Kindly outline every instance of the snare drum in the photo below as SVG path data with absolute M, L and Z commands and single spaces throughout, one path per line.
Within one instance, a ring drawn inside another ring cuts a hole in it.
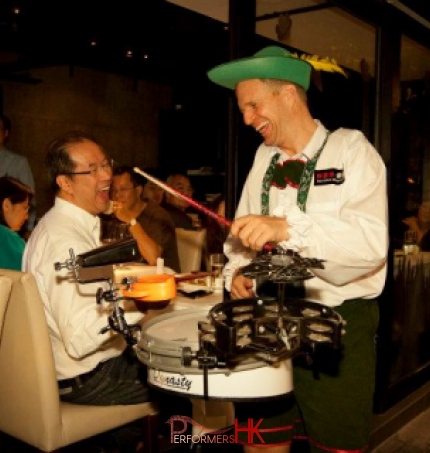
M 208 321 L 208 310 L 182 310 L 177 312 L 160 315 L 145 324 L 142 329 L 141 338 L 136 349 L 139 359 L 148 366 L 148 384 L 163 390 L 189 397 L 206 397 L 210 399 L 233 401 L 266 400 L 290 393 L 293 389 L 292 374 L 292 364 L 290 359 L 283 360 L 270 364 L 261 359 L 248 357 L 242 361 L 238 361 L 233 368 L 208 368 L 206 395 L 204 381 L 204 374 L 196 359 L 192 360 L 190 366 L 184 364 L 184 349 L 194 352 L 199 351 L 199 344 L 198 325 L 199 321 Z

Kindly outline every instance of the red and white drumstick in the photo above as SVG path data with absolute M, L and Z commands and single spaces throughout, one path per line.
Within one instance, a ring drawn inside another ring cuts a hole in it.
M 231 221 L 207 208 L 203 205 L 189 197 L 178 191 L 169 185 L 163 182 L 143 171 L 136 167 L 134 167 L 134 171 L 140 174 L 160 187 L 167 192 L 168 192 L 178 198 L 182 199 L 187 202 L 191 205 L 198 210 L 215 219 L 215 220 L 229 228 L 230 228 L 232 224 Z
M 167 192 L 168 192 L 178 198 L 180 198 L 186 201 L 198 210 L 213 218 L 221 224 L 225 225 L 226 227 L 231 228 L 232 222 L 226 218 L 214 212 L 207 208 L 203 205 L 189 197 L 178 191 L 169 185 L 150 175 L 137 167 L 134 167 L 134 171 L 140 174 L 160 187 Z M 269 251 L 273 249 L 273 246 L 269 244 L 265 244 L 264 249 Z

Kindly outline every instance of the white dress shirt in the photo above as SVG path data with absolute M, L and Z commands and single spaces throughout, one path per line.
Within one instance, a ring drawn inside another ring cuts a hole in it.
M 316 185 L 312 180 L 304 213 L 297 206 L 297 189 L 288 186 L 284 189 L 270 188 L 269 212 L 271 216 L 285 217 L 290 225 L 290 239 L 280 244 L 283 248 L 295 250 L 302 256 L 326 260 L 324 270 L 309 269 L 316 277 L 305 281 L 306 299 L 337 307 L 345 300 L 355 298 L 374 298 L 380 294 L 385 284 L 388 243 L 388 222 L 385 166 L 379 154 L 361 132 L 356 130 L 339 129 L 331 133 L 317 163 L 315 171 L 334 169 L 343 171 L 344 182 Z M 257 151 L 254 162 L 246 180 L 235 217 L 261 213 L 261 199 L 262 181 L 273 155 L 281 151 L 280 161 L 289 159 L 287 155 L 277 148 L 261 144 Z M 243 247 L 237 239 L 229 237 L 223 249 L 229 260 L 225 268 L 226 288 L 230 291 L 232 275 L 236 269 L 249 263 L 255 255 Z M 303 151 L 294 157 L 309 160 L 314 156 L 324 141 L 327 131 L 317 120 L 318 128 Z
M 54 206 L 45 214 L 32 233 L 24 251 L 23 262 L 23 270 L 34 274 L 43 300 L 56 366 L 58 381 L 91 371 L 101 362 L 120 355 L 126 345 L 122 336 L 111 331 L 100 335 L 100 330 L 108 324 L 109 304 L 97 305 L 95 296 L 98 288 L 108 286 L 105 282 L 79 284 L 70 270 L 55 271 L 53 263 L 62 262 L 70 258 L 69 250 L 73 249 L 76 256 L 102 245 L 100 241 L 100 218 L 60 198 L 56 198 Z M 135 322 L 143 316 L 139 311 L 128 315 L 127 319 L 129 323 Z

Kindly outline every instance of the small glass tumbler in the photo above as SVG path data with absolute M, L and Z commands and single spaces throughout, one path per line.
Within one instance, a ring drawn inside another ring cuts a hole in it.
M 107 244 L 116 241 L 116 230 L 115 226 L 116 224 L 115 220 L 111 219 L 103 219 L 101 223 L 101 240 L 103 244 Z
M 211 274 L 211 289 L 215 292 L 222 292 L 224 287 L 223 269 L 225 262 L 225 258 L 224 254 L 220 253 L 216 253 L 209 256 L 209 270 Z
M 419 249 L 418 250 L 417 240 L 417 236 L 416 232 L 412 230 L 409 230 L 404 233 L 403 246 L 403 250 L 405 254 L 405 255 L 417 253 Z

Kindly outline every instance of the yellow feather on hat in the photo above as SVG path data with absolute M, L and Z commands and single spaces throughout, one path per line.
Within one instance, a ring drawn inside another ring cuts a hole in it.
M 347 75 L 343 69 L 338 65 L 335 59 L 327 57 L 321 58 L 316 55 L 309 55 L 303 54 L 299 57 L 296 53 L 290 55 L 308 62 L 315 70 L 329 72 L 337 72 L 347 77 Z

